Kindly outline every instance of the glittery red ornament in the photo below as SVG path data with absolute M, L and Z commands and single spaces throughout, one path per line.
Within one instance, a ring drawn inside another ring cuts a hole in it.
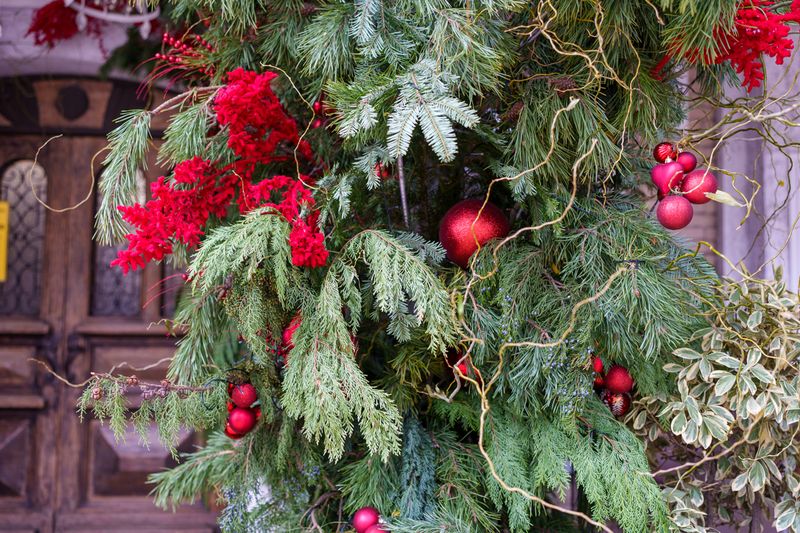
M 651 180 L 657 186 L 659 193 L 659 200 L 671 192 L 671 190 L 679 188 L 684 176 L 682 164 L 676 162 L 672 162 L 657 165 L 651 169 Z
M 243 435 L 250 431 L 254 428 L 257 421 L 254 410 L 247 408 L 235 407 L 230 413 L 228 419 L 228 424 L 233 431 Z
M 598 357 L 594 356 L 592 360 L 592 362 L 593 368 L 596 373 L 602 373 L 604 369 L 603 361 Z
M 706 195 L 706 193 L 716 193 L 718 186 L 715 176 L 710 171 L 703 169 L 697 169 L 687 175 L 682 184 L 683 197 L 695 204 L 704 204 L 711 200 Z
M 676 160 L 677 163 L 681 164 L 685 173 L 689 173 L 695 169 L 697 165 L 697 158 L 693 153 L 686 151 L 678 153 Z
M 506 236 L 510 230 L 510 224 L 504 213 L 498 207 L 488 202 L 481 212 L 484 200 L 478 199 L 471 199 L 459 202 L 449 209 L 441 220 L 439 231 L 439 239 L 447 252 L 447 258 L 463 268 L 467 268 L 471 256 L 482 246 L 490 240 Z
M 664 142 L 657 144 L 653 151 L 653 155 L 656 161 L 660 163 L 663 163 L 667 161 L 667 159 L 675 159 L 677 156 L 676 150 L 673 144 L 668 142 Z
M 390 530 L 386 529 L 384 525 L 378 524 L 376 524 L 369 527 L 369 528 L 364 531 L 364 533 L 390 533 Z
M 460 362 L 462 363 L 458 363 L 457 368 L 462 375 L 466 376 L 468 371 L 468 367 L 466 363 L 464 362 Z
M 235 386 L 230 395 L 233 403 L 239 407 L 250 407 L 257 399 L 257 393 L 255 387 L 249 383 L 246 383 Z
M 619 365 L 613 365 L 608 371 L 605 377 L 605 386 L 611 393 L 629 393 L 633 387 L 634 382 L 630 374 L 626 368 Z
M 657 210 L 657 217 L 662 226 L 668 229 L 675 230 L 681 229 L 685 227 L 691 222 L 693 215 L 693 209 L 690 202 L 682 196 L 669 196 L 660 201 Z
M 356 511 L 353 517 L 353 526 L 357 533 L 365 533 L 372 526 L 377 525 L 380 518 L 380 512 L 373 507 L 362 507 Z
M 225 435 L 232 439 L 236 440 L 240 439 L 245 435 L 243 434 L 238 433 L 232 429 L 229 423 L 226 423 L 224 430 Z
M 615 417 L 620 417 L 625 415 L 630 410 L 631 402 L 631 398 L 629 394 L 625 393 L 614 393 L 610 391 L 606 391 L 603 395 L 602 399 L 609 408 Z

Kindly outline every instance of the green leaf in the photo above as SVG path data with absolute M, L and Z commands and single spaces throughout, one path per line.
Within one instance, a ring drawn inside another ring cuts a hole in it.
M 673 351 L 673 354 L 683 359 L 688 360 L 697 360 L 701 358 L 701 355 L 693 349 L 686 347 L 682 347 Z
M 791 526 L 794 521 L 796 517 L 796 511 L 794 507 L 789 507 L 779 515 L 777 517 L 774 523 L 774 525 L 777 531 L 783 531 L 787 529 Z
M 735 375 L 725 372 L 724 375 L 717 382 L 714 389 L 714 394 L 718 396 L 722 396 L 725 394 L 735 385 L 736 379 Z
M 755 328 L 760 325 L 763 319 L 763 312 L 760 310 L 756 310 L 748 316 L 747 325 L 748 329 L 753 330 L 757 329 Z
M 756 492 L 760 491 L 764 486 L 766 482 L 766 471 L 760 461 L 755 461 L 748 472 L 748 476 L 749 482 L 753 490 Z
M 740 492 L 747 485 L 748 479 L 748 473 L 742 473 L 735 478 L 731 484 L 731 490 L 734 492 Z

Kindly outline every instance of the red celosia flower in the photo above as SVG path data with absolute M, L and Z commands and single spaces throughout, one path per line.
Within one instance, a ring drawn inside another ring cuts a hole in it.
M 297 145 L 304 157 L 311 159 L 313 155 L 307 143 L 300 142 L 295 121 L 286 114 L 268 83 L 276 76 L 271 73 L 258 74 L 238 69 L 229 75 L 231 83 L 222 89 L 215 102 L 218 121 L 228 127 L 229 147 L 241 158 L 223 167 L 198 157 L 182 162 L 175 167 L 172 181 L 162 177 L 151 186 L 153 198 L 144 205 L 120 206 L 124 219 L 137 230 L 128 235 L 129 247 L 119 253 L 111 266 L 120 266 L 124 272 L 143 267 L 149 260 L 160 260 L 172 252 L 172 245 L 177 242 L 193 247 L 199 244 L 210 217 L 224 218 L 235 200 L 241 215 L 260 207 L 271 207 L 292 224 L 289 238 L 293 265 L 318 268 L 326 263 L 328 253 L 324 245 L 324 236 L 316 226 L 317 214 L 313 212 L 314 200 L 309 186 L 312 182 L 306 175 L 296 178 L 280 175 L 265 178 L 254 182 L 257 165 L 286 160 Z
M 717 55 L 712 57 L 695 52 L 686 55 L 686 59 L 694 62 L 698 61 L 707 64 L 729 62 L 743 77 L 742 85 L 749 91 L 760 86 L 763 79 L 763 55 L 773 57 L 778 65 L 782 64 L 784 59 L 790 56 L 793 46 L 793 40 L 787 36 L 791 30 L 787 22 L 800 22 L 800 0 L 793 0 L 788 10 L 782 13 L 773 12 L 770 8 L 775 2 L 771 0 L 743 0 L 739 5 L 732 32 L 726 33 L 717 28 L 712 31 L 720 47 Z M 654 70 L 654 74 L 658 78 L 658 73 L 671 58 L 668 54 Z

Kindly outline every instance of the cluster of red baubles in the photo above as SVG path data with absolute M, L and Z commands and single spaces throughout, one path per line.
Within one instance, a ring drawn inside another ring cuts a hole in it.
M 675 230 L 684 228 L 690 223 L 693 217 L 693 209 L 691 204 L 702 204 L 711 200 L 705 193 L 715 193 L 717 189 L 717 182 L 715 176 L 706 169 L 696 169 L 697 159 L 695 155 L 687 151 L 678 152 L 676 147 L 672 143 L 662 142 L 655 147 L 653 154 L 658 164 L 651 169 L 651 178 L 658 190 L 659 203 L 656 214 L 661 225 L 668 229 Z
M 440 222 L 439 233 L 439 239 L 446 251 L 449 260 L 466 269 L 469 264 L 469 259 L 478 249 L 491 240 L 504 237 L 509 233 L 510 227 L 509 221 L 503 212 L 495 205 L 480 199 L 470 199 L 459 202 L 449 209 Z
M 602 361 L 599 357 L 594 357 L 592 362 L 595 374 L 594 387 L 598 392 L 602 400 L 609 408 L 615 417 L 620 417 L 625 415 L 629 411 L 631 404 L 631 398 L 630 393 L 634 385 L 634 381 L 627 369 L 619 365 L 614 365 L 610 367 L 608 371 L 604 373 L 604 365 Z
M 380 514 L 378 510 L 373 507 L 362 507 L 355 512 L 352 521 L 356 533 L 389 533 L 389 530 L 380 524 Z
M 248 433 L 253 430 L 261 416 L 261 408 L 252 406 L 258 399 L 257 393 L 255 387 L 249 383 L 236 384 L 228 383 L 228 392 L 230 399 L 227 405 L 228 413 L 229 411 L 227 422 L 224 431 L 226 435 L 232 439 L 240 439 Z

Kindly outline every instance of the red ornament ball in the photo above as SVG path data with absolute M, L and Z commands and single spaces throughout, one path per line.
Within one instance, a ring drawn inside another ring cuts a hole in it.
M 242 439 L 241 438 L 245 435 L 243 434 L 238 433 L 232 429 L 229 423 L 226 423 L 224 430 L 225 435 L 234 440 Z
M 380 524 L 374 524 L 364 531 L 364 533 L 390 533 L 390 531 Z
M 662 226 L 668 229 L 675 230 L 681 229 L 685 227 L 691 222 L 693 215 L 693 209 L 690 202 L 684 196 L 669 196 L 660 201 L 657 211 L 657 217 Z
M 379 523 L 380 515 L 379 511 L 373 507 L 362 507 L 355 512 L 352 520 L 353 526 L 357 533 L 365 533 L 371 527 Z
M 247 408 L 235 407 L 230 413 L 228 419 L 228 424 L 233 431 L 242 435 L 247 433 L 255 427 L 257 420 L 256 415 L 254 410 Z
M 227 409 L 228 412 L 230 413 L 235 407 L 234 403 L 230 401 L 228 401 L 226 405 Z
M 656 161 L 660 163 L 664 163 L 669 159 L 675 159 L 677 156 L 676 147 L 671 143 L 667 142 L 664 142 L 657 144 L 653 151 L 653 155 Z
M 657 165 L 651 169 L 651 180 L 657 186 L 659 193 L 659 199 L 663 198 L 674 189 L 678 189 L 684 177 L 683 167 L 676 161 Z
M 290 351 L 294 348 L 293 337 L 296 330 L 300 327 L 302 320 L 300 313 L 297 313 L 292 319 L 287 327 L 282 331 L 282 345 L 280 351 L 284 366 L 288 363 L 288 356 Z
M 323 127 L 325 123 L 323 119 L 319 118 L 317 118 L 313 122 L 312 121 L 311 128 L 318 128 Z
M 593 387 L 596 391 L 604 388 L 605 384 L 605 379 L 600 375 L 598 375 L 594 378 Z
M 459 202 L 449 209 L 441 220 L 439 231 L 439 239 L 447 252 L 447 258 L 463 268 L 468 267 L 470 257 L 482 246 L 490 240 L 506 236 L 510 230 L 510 224 L 504 213 L 498 207 L 488 202 L 481 212 L 484 200 L 478 199 L 471 199 Z
M 257 393 L 255 387 L 249 383 L 246 383 L 235 386 L 230 395 L 233 403 L 239 407 L 250 407 L 257 399 Z
M 697 165 L 697 158 L 693 153 L 686 151 L 683 152 L 680 152 L 677 156 L 676 162 L 682 166 L 685 173 L 689 173 L 695 169 Z
M 602 399 L 609 408 L 615 417 L 620 417 L 625 415 L 630 410 L 631 402 L 631 398 L 629 394 L 625 393 L 614 393 L 610 391 L 606 391 L 603 395 Z
M 314 102 L 312 106 L 314 113 L 319 114 L 323 113 L 324 109 L 324 104 L 322 100 L 318 100 Z
M 604 369 L 604 365 L 602 360 L 598 357 L 594 356 L 592 360 L 592 364 L 593 366 L 594 372 L 598 373 L 602 373 Z
M 697 169 L 687 175 L 682 184 L 681 190 L 683 191 L 683 196 L 692 203 L 697 204 L 703 204 L 709 202 L 710 200 L 705 193 L 716 193 L 718 186 L 715 176 L 710 171 L 702 169 Z
M 615 365 L 610 368 L 605 377 L 605 386 L 611 393 L 629 393 L 633 387 L 634 382 L 630 374 L 626 368 L 619 365 Z

